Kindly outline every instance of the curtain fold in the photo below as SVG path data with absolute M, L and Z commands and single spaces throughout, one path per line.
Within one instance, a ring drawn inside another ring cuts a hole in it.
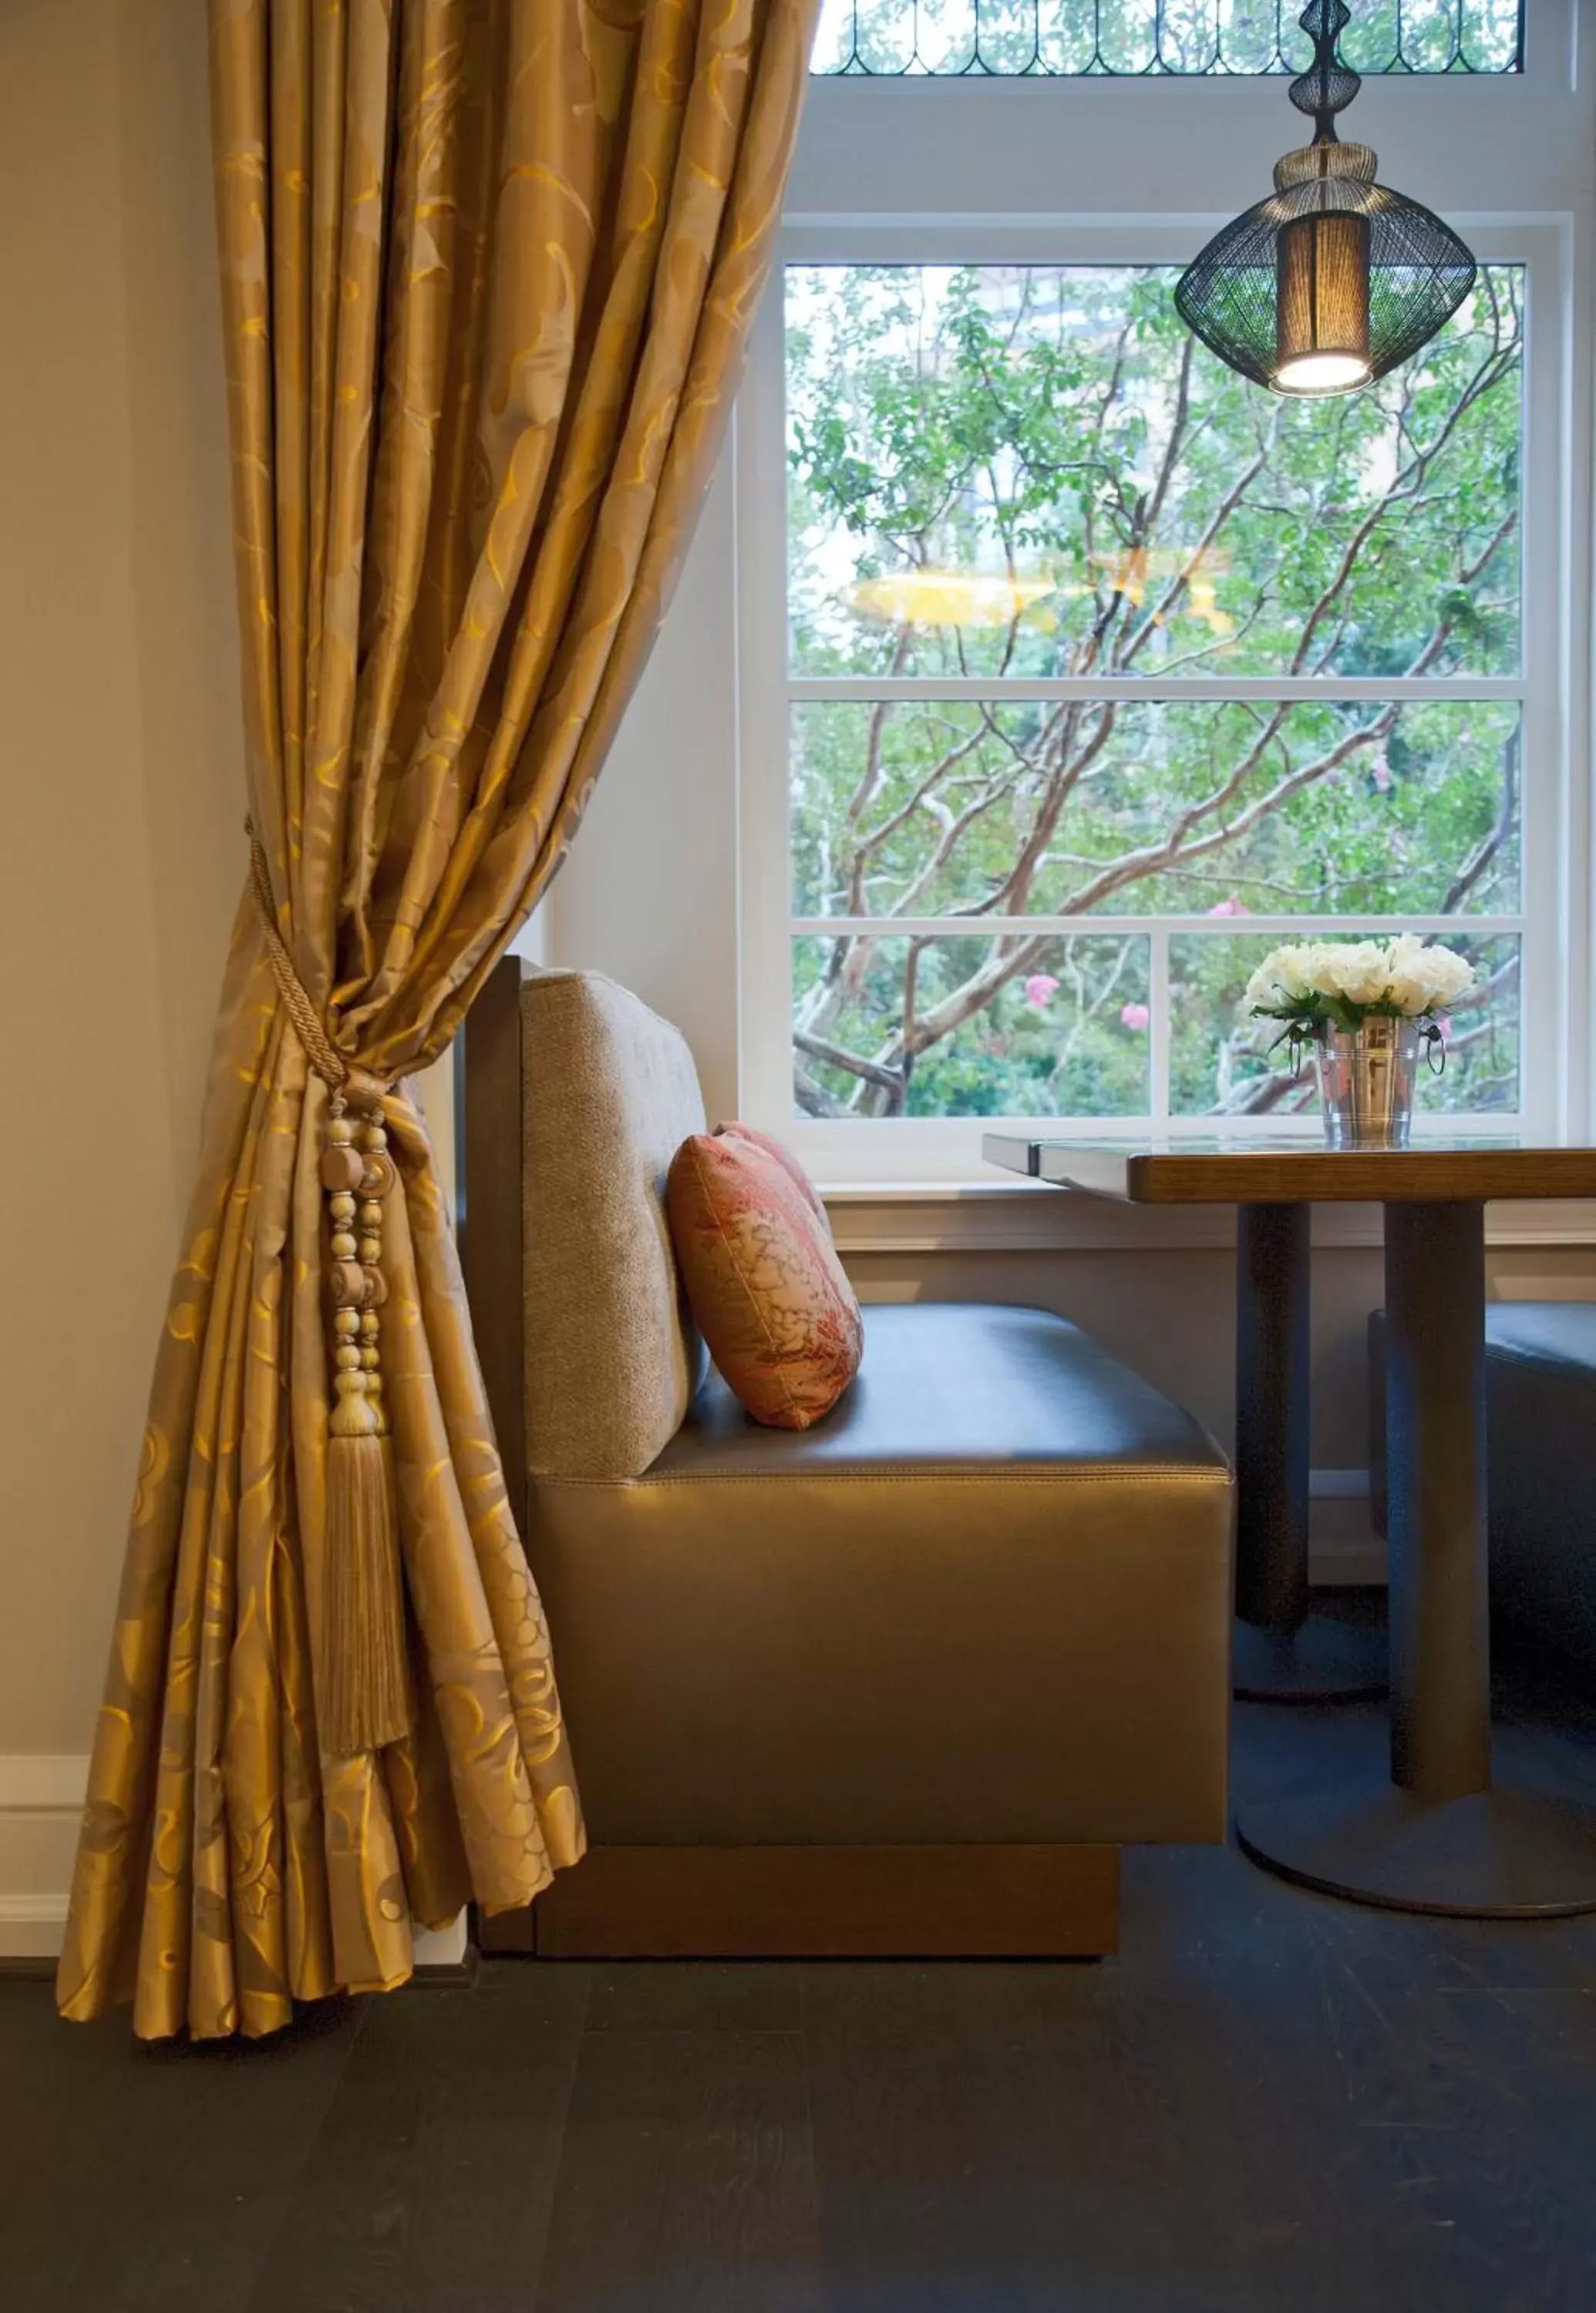
M 438 1056 L 564 856 L 665 608 L 711 470 L 772 246 L 805 83 L 815 0 L 210 0 L 213 106 L 250 815 L 267 854 L 278 934 L 341 1054 L 392 1086 L 383 1113 L 399 1183 L 384 1205 L 384 1397 L 392 1430 L 416 1718 L 410 1736 L 377 1752 L 335 1757 L 317 1742 L 331 1335 L 319 1162 L 329 1096 L 284 1012 L 249 898 L 237 920 L 218 1019 L 196 1184 L 160 1343 L 57 1992 L 64 2014 L 84 2018 L 130 1997 L 139 2035 L 269 2033 L 304 1999 L 401 1983 L 412 1967 L 411 1922 L 525 1904 L 584 1850 L 580 1805 L 544 1625 L 493 1438 L 449 1223 L 423 1121 L 401 1080 Z

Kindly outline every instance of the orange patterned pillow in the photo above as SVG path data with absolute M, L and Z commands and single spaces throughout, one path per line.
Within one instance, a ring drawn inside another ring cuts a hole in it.
M 728 1129 L 717 1135 L 694 1135 L 683 1143 L 669 1170 L 666 1201 L 672 1237 L 692 1314 L 719 1371 L 750 1416 L 769 1426 L 803 1430 L 829 1412 L 851 1383 L 860 1367 L 863 1332 L 859 1304 L 835 1251 L 824 1211 L 795 1159 L 745 1132 Z
M 714 1127 L 715 1137 L 740 1139 L 762 1150 L 777 1163 L 793 1182 L 810 1209 L 824 1225 L 828 1238 L 832 1234 L 830 1222 L 821 1198 L 798 1158 L 775 1138 L 737 1120 L 721 1121 Z

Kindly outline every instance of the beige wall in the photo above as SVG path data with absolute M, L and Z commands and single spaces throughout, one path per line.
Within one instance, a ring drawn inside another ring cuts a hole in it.
M 580 837 L 542 909 L 547 957 L 561 964 L 601 970 L 639 992 L 681 1028 L 695 1052 L 708 1110 L 715 1119 L 734 1113 L 737 1105 L 737 765 L 736 692 L 727 675 L 727 648 L 736 630 L 735 493 L 730 456 L 722 456 L 661 636 L 586 812 Z
M 153 1348 L 181 1222 L 221 954 L 242 879 L 241 774 L 225 437 L 207 153 L 204 7 L 192 0 L 6 0 L 0 20 L 0 692 L 6 704 L 1 735 L 0 936 L 10 1119 L 0 1142 L 0 1752 L 81 1753 L 92 1734 Z

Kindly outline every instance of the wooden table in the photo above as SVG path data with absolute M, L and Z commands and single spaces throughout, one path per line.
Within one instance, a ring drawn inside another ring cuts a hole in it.
M 1337 1641 L 1307 1609 L 1308 1381 L 1310 1206 L 1318 1201 L 1378 1201 L 1384 1206 L 1388 1341 L 1390 1777 L 1247 1808 L 1237 1822 L 1241 1843 L 1255 1860 L 1315 1888 L 1399 1909 L 1472 1916 L 1550 1916 L 1596 1909 L 1596 1812 L 1537 1793 L 1492 1784 L 1485 1475 L 1484 1206 L 1488 1200 L 1596 1197 L 1596 1149 L 1462 1139 L 1389 1151 L 1329 1151 L 1316 1140 L 1065 1141 L 991 1134 L 983 1142 L 989 1161 L 1059 1187 L 1131 1203 L 1225 1203 L 1238 1207 L 1238 1692 L 1276 1695 L 1371 1691 L 1376 1667 L 1333 1656 Z

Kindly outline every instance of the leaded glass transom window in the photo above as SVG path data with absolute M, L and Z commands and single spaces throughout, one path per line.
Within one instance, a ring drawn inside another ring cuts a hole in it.
M 1181 76 L 1301 72 L 1311 59 L 1311 45 L 1298 25 L 1301 0 L 824 0 L 811 68 L 819 75 L 863 76 Z M 1523 69 L 1522 0 L 1360 0 L 1340 45 L 1345 62 L 1362 75 L 1503 74 Z

